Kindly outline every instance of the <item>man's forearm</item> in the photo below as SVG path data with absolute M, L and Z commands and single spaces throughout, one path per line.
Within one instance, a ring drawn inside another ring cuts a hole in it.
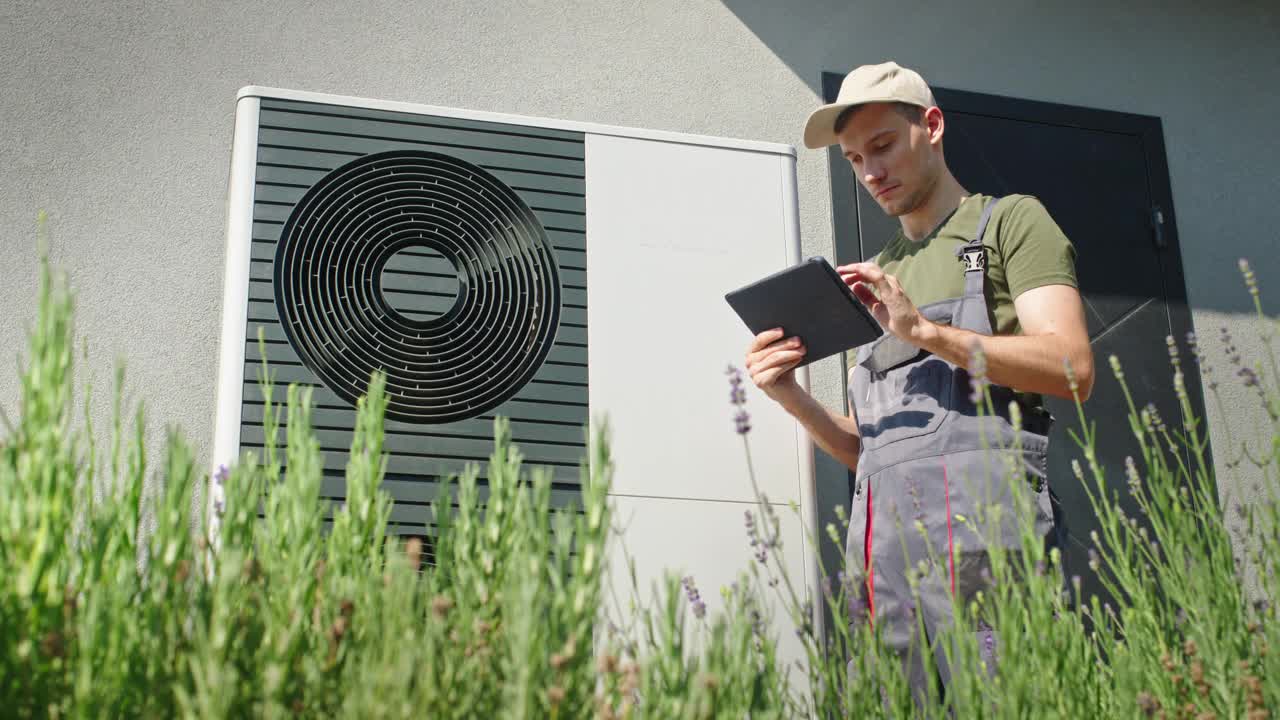
M 970 367 L 974 341 L 980 342 L 985 359 L 987 376 L 992 383 L 1027 392 L 1041 393 L 1071 399 L 1072 395 L 1064 360 L 1069 360 L 1078 384 L 1078 392 L 1082 400 L 1090 395 L 1093 379 L 1093 362 L 1089 347 L 1075 348 L 1064 338 L 1053 334 L 997 336 L 984 335 L 967 330 L 931 323 L 922 333 L 920 347 L 961 367 Z
M 854 419 L 833 413 L 803 390 L 797 387 L 795 391 L 778 400 L 784 409 L 801 423 L 820 447 L 851 470 L 855 470 L 860 452 L 860 440 Z

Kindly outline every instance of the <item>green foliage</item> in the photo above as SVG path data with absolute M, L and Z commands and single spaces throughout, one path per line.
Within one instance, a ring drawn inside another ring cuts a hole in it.
M 42 263 L 39 311 L 22 377 L 20 413 L 0 444 L 0 699 L 5 717 L 250 717 L 609 718 L 942 717 L 1263 717 L 1280 704 L 1279 628 L 1274 611 L 1280 550 L 1275 497 L 1280 461 L 1280 390 L 1260 365 L 1239 372 L 1273 422 L 1252 444 L 1228 443 L 1229 467 L 1251 461 L 1265 481 L 1252 502 L 1230 504 L 1244 531 L 1233 539 L 1220 512 L 1202 424 L 1193 419 L 1172 428 L 1131 399 L 1132 429 L 1142 452 L 1129 466 L 1129 485 L 1145 521 L 1124 516 L 1093 450 L 1098 440 L 1083 417 L 1081 480 L 1090 487 L 1103 530 L 1096 540 L 1100 573 L 1122 603 L 1114 608 L 1060 592 L 1058 562 L 1028 530 L 1022 551 L 992 555 L 990 588 L 974 604 L 954 609 L 964 621 L 919 651 L 948 658 L 954 681 L 923 709 L 912 700 L 897 658 L 886 652 L 840 574 L 820 598 L 810 598 L 781 565 L 779 518 L 764 498 L 748 519 L 756 559 L 743 549 L 746 569 L 709 614 L 691 578 L 667 577 L 651 606 L 616 624 L 604 618 L 604 565 L 612 528 L 607 500 L 611 464 L 605 430 L 593 434 L 578 507 L 553 509 L 549 473 L 525 471 L 506 422 L 498 419 L 484 500 L 475 467 L 452 481 L 429 510 L 437 531 L 432 547 L 384 536 L 392 503 L 382 488 L 385 379 L 375 374 L 362 401 L 346 472 L 347 499 L 325 528 L 319 445 L 310 429 L 311 393 L 291 386 L 281 407 L 264 373 L 266 449 L 218 475 L 224 497 L 215 510 L 220 531 L 212 545 L 191 532 L 195 484 L 207 482 L 183 440 L 172 431 L 157 467 L 148 467 L 141 408 L 125 438 L 119 373 L 110 453 L 100 458 L 86 410 L 82 431 L 72 422 L 73 343 L 71 298 Z M 805 651 L 802 666 L 783 666 L 766 599 L 779 595 Z M 1000 629 L 997 667 L 986 667 L 972 626 L 982 621 Z M 813 624 L 812 602 L 822 602 L 835 621 L 824 635 Z M 1180 356 L 1174 352 L 1174 386 L 1190 419 Z M 1276 325 L 1258 312 L 1268 349 Z M 1254 570 L 1253 595 L 1242 578 Z

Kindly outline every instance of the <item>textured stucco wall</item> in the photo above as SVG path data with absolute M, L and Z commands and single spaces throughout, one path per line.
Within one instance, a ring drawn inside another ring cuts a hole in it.
M 146 397 L 158 440 L 162 423 L 179 423 L 206 456 L 211 433 L 222 264 L 224 208 L 235 90 L 253 84 L 797 144 L 801 122 L 819 97 L 820 74 L 890 57 L 920 69 L 932 82 L 956 88 L 1162 116 L 1190 296 L 1202 337 L 1230 325 L 1246 352 L 1257 349 L 1233 261 L 1249 255 L 1265 281 L 1280 277 L 1277 242 L 1280 147 L 1271 141 L 1269 123 L 1280 111 L 1274 84 L 1280 76 L 1280 13 L 1272 2 L 1073 4 L 1057 6 L 1006 0 L 975 5 L 902 2 L 777 3 L 706 0 L 622 2 L 425 2 L 129 3 L 9 2 L 0 4 L 0 258 L 8 272 L 0 290 L 0 347 L 21 349 L 35 291 L 34 217 L 39 207 L 51 213 L 52 259 L 68 272 L 79 297 L 79 328 L 88 341 L 102 427 L 109 407 L 104 398 L 113 358 L 126 358 L 134 395 Z M 825 154 L 802 150 L 799 168 L 802 230 L 806 254 L 830 253 L 831 237 Z M 815 393 L 832 406 L 840 405 L 840 369 L 828 362 L 814 372 Z M 1223 383 L 1227 401 L 1247 422 L 1257 403 L 1234 383 Z M 0 406 L 16 411 L 17 377 L 0 372 Z M 1280 312 L 1280 286 L 1268 294 L 1269 312 Z M 1213 440 L 1227 449 L 1218 422 Z

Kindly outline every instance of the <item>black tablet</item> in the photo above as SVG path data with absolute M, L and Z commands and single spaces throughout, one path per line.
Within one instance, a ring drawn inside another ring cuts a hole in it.
M 801 366 L 859 346 L 876 339 L 884 333 L 881 327 L 824 257 L 814 257 L 726 294 L 725 299 L 754 335 L 781 326 L 786 337 L 798 336 L 807 348 Z

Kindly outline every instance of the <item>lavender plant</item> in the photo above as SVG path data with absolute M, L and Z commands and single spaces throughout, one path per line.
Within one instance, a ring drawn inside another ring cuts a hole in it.
M 625 628 L 604 621 L 602 583 L 610 527 L 607 429 L 592 434 L 578 508 L 552 508 L 549 475 L 525 470 L 506 421 L 497 421 L 485 495 L 474 467 L 452 481 L 429 510 L 434 544 L 385 537 L 391 502 L 382 488 L 385 380 L 375 373 L 363 400 L 347 466 L 348 500 L 331 512 L 320 499 L 321 456 L 310 426 L 311 394 L 291 386 L 278 404 L 267 367 L 263 373 L 265 450 L 217 471 L 219 540 L 213 545 L 191 531 L 193 488 L 206 480 L 186 443 L 173 431 L 154 467 L 144 444 L 146 415 L 137 408 L 128 434 L 118 373 L 110 446 L 98 448 L 88 411 L 79 421 L 72 412 L 74 349 L 71 295 L 42 262 L 39 305 L 20 386 L 20 410 L 0 441 L 0 701 L 5 716 L 570 718 L 1061 717 L 1268 718 L 1280 704 L 1279 626 L 1274 608 L 1280 567 L 1280 386 L 1273 346 L 1276 324 L 1263 314 L 1256 278 L 1242 265 L 1267 355 L 1250 365 L 1224 334 L 1225 365 L 1271 423 L 1216 448 L 1230 472 L 1249 468 L 1262 480 L 1247 503 L 1228 493 L 1223 517 L 1203 424 L 1193 416 L 1186 392 L 1187 372 L 1203 372 L 1211 400 L 1230 421 L 1205 344 L 1188 337 L 1187 353 L 1170 340 L 1170 380 L 1183 410 L 1180 418 L 1161 418 L 1129 392 L 1119 360 L 1110 361 L 1129 403 L 1131 430 L 1141 452 L 1125 463 L 1126 484 L 1144 518 L 1126 517 L 1098 458 L 1106 443 L 1080 414 L 1078 477 L 1090 490 L 1100 522 L 1092 560 L 1119 604 L 1082 596 L 1078 579 L 1060 583 L 1061 558 L 1025 527 L 1022 548 L 991 554 L 987 589 L 953 611 L 962 621 L 931 636 L 922 656 L 948 664 L 952 682 L 921 701 L 909 693 L 898 658 L 887 650 L 854 588 L 855 568 L 828 568 L 816 597 L 787 573 L 777 510 L 762 494 L 744 517 L 743 573 L 731 588 L 701 588 L 696 578 L 671 575 Z M 805 652 L 800 668 L 782 666 L 768 597 L 778 596 Z M 744 480 L 756 488 L 750 457 L 751 422 L 742 378 L 730 371 L 732 426 L 744 441 Z M 810 542 L 844 542 L 848 519 L 812 532 Z M 975 373 L 974 398 L 993 408 L 981 373 Z M 818 607 L 835 620 L 820 631 Z

